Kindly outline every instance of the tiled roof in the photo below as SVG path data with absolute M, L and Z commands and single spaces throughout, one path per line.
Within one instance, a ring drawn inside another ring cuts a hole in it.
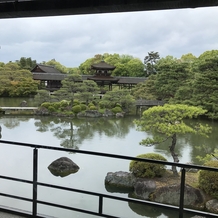
M 114 77 L 119 79 L 118 84 L 137 84 L 141 82 L 143 82 L 148 78 L 144 77 Z
M 32 73 L 39 72 L 45 73 L 58 74 L 63 74 L 53 66 L 44 65 L 40 64 L 38 64 L 33 68 L 35 69 L 31 70 Z
M 91 65 L 91 69 L 97 69 L 102 70 L 100 69 L 105 70 L 113 70 L 117 67 L 107 64 L 106 62 L 102 61 L 96 64 Z

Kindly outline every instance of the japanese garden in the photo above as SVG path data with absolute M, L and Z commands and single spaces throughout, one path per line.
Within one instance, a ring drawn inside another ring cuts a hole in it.
M 187 161 L 195 164 L 218 168 L 218 152 L 216 136 L 218 113 L 218 50 L 205 51 L 199 58 L 190 53 L 183 55 L 179 58 L 168 56 L 161 58 L 158 52 L 148 52 L 143 61 L 130 55 L 108 54 L 98 54 L 86 60 L 77 67 L 72 68 L 66 67 L 54 59 L 39 64 L 35 59 L 21 57 L 18 61 L 6 63 L 0 62 L 0 109 L 2 113 L 0 119 L 0 124 L 2 128 L 2 135 L 4 139 L 4 128 L 10 129 L 17 127 L 25 120 L 30 120 L 34 117 L 35 126 L 39 132 L 52 132 L 60 141 L 60 146 L 76 149 L 80 148 L 86 138 L 91 138 L 98 133 L 100 139 L 104 134 L 108 137 L 116 136 L 125 139 L 132 128 L 141 134 L 137 141 L 140 153 L 127 153 L 138 157 L 162 161 L 171 161 L 178 164 L 186 153 L 182 151 L 183 146 L 189 143 L 193 145 L 194 155 Z M 107 175 L 105 179 L 106 187 L 112 192 L 113 186 L 123 185 L 115 182 L 111 185 L 110 181 L 119 176 L 128 181 L 121 189 L 129 188 L 135 190 L 124 192 L 133 197 L 160 202 L 157 195 L 161 196 L 165 192 L 160 189 L 162 177 L 165 185 L 166 177 L 170 178 L 170 186 L 175 181 L 176 185 L 181 174 L 175 166 L 168 170 L 165 165 L 159 164 L 131 161 L 128 166 L 122 167 L 123 175 Z M 190 193 L 194 193 L 202 200 L 199 204 L 189 206 L 195 209 L 218 213 L 218 207 L 213 205 L 213 207 L 206 206 L 209 202 L 214 204 L 218 202 L 218 185 L 216 172 L 209 172 L 201 170 L 195 172 L 188 172 L 187 188 L 192 187 Z M 36 107 L 37 109 L 33 111 L 18 110 L 8 113 L 2 109 L 8 105 L 4 105 L 4 99 L 21 99 L 19 104 L 12 107 Z M 146 179 L 150 181 L 151 192 L 145 196 L 137 195 L 137 191 L 140 185 L 138 179 Z M 157 178 L 159 186 L 153 183 L 153 178 Z M 199 189 L 203 191 L 204 195 L 198 194 Z M 70 125 L 69 129 L 65 129 L 65 125 Z M 187 200 L 187 205 L 194 203 Z M 6 123 L 11 118 L 11 124 Z M 62 127 L 58 126 L 60 121 Z

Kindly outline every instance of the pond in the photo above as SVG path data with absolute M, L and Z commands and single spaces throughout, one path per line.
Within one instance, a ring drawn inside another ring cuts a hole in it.
M 140 141 L 150 135 L 144 132 L 140 132 L 136 130 L 133 120 L 139 118 L 134 116 L 117 119 L 115 118 L 103 118 L 87 119 L 50 117 L 6 116 L 0 117 L 0 124 L 2 127 L 2 140 L 14 141 L 59 147 L 71 148 L 92 151 L 131 156 L 134 157 L 142 153 L 155 152 L 163 155 L 169 161 L 173 161 L 168 150 L 169 142 L 159 145 L 148 147 L 139 145 Z M 108 172 L 125 171 L 129 171 L 129 161 L 112 159 L 103 157 L 96 157 L 82 154 L 56 151 L 44 150 L 39 150 L 39 157 L 38 180 L 42 182 L 85 190 L 125 197 L 129 195 L 122 193 L 109 193 L 104 183 L 104 179 Z M 11 176 L 32 180 L 32 149 L 1 144 L 0 161 L 0 175 Z M 213 132 L 208 139 L 194 135 L 187 134 L 178 138 L 177 152 L 179 155 L 180 162 L 185 163 L 190 162 L 199 163 L 195 156 L 205 154 L 203 147 L 198 150 L 196 146 L 207 145 L 208 150 L 213 150 L 217 147 L 218 137 L 216 133 L 218 127 L 217 123 L 204 121 L 213 126 Z M 90 196 L 45 188 L 40 187 L 38 191 L 38 199 L 84 209 L 97 211 L 98 199 Z M 104 200 L 104 212 L 109 214 L 127 218 L 150 217 L 179 217 L 171 211 L 161 211 L 156 208 L 142 206 L 134 204 L 122 203 L 115 202 L 111 200 Z M 60 157 L 67 157 L 74 161 L 81 168 L 78 172 L 65 177 L 57 177 L 50 173 L 48 169 L 49 164 Z M 0 191 L 12 194 L 31 198 L 32 194 L 32 189 L 31 185 L 5 181 L 1 179 Z M 64 211 L 60 209 L 46 207 L 39 205 L 38 210 L 39 213 L 61 218 L 71 218 L 69 217 L 87 218 L 92 216 L 70 211 Z M 30 211 L 32 206 L 30 203 L 25 203 L 0 196 L 0 204 Z

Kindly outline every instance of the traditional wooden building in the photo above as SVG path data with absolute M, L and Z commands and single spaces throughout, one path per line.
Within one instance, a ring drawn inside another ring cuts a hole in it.
M 81 75 L 83 81 L 84 80 L 92 80 L 96 82 L 100 87 L 108 86 L 109 88 L 107 89 L 112 90 L 112 85 L 118 85 L 120 89 L 126 87 L 130 89 L 139 83 L 144 81 L 147 79 L 144 77 L 123 77 L 111 76 L 112 72 L 115 68 L 115 66 L 110 65 L 106 63 L 103 60 L 99 63 L 91 65 L 91 69 L 95 70 L 95 74 L 93 75 Z M 50 91 L 54 91 L 60 89 L 61 87 L 61 81 L 67 77 L 67 74 L 62 73 L 59 71 L 53 66 L 44 65 L 40 64 L 37 64 L 31 72 L 32 72 L 34 81 L 35 80 L 39 80 L 40 81 L 40 85 L 39 89 L 45 89 Z M 77 81 L 80 82 L 82 81 Z
M 35 80 L 39 80 L 40 82 L 40 89 L 45 89 L 50 91 L 54 91 L 60 89 L 61 85 L 61 81 L 66 77 L 66 74 L 64 74 L 59 71 L 53 66 L 44 65 L 40 64 L 37 64 L 31 72 L 32 72 L 34 81 Z
M 116 67 L 108 64 L 106 62 L 102 61 L 99 63 L 91 65 L 91 69 L 95 70 L 95 74 L 92 76 L 87 78 L 88 80 L 92 80 L 96 82 L 100 87 L 104 87 L 105 85 L 109 86 L 109 90 L 112 90 L 112 85 L 117 83 L 119 80 L 120 79 L 111 76 L 112 72 Z

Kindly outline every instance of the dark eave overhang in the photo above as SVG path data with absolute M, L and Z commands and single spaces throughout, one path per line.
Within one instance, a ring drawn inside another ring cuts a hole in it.
M 8 18 L 31 17 L 51 16 L 70 15 L 91 14 L 104 13 L 127 12 L 156 10 L 175 9 L 190 8 L 207 7 L 218 6 L 218 0 L 0 0 L 0 18 Z

